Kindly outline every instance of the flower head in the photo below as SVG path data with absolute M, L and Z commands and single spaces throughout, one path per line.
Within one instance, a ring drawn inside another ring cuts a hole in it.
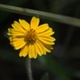
M 8 32 L 10 43 L 14 48 L 16 50 L 20 49 L 20 51 L 19 56 L 22 57 L 22 56 L 24 57 L 28 55 L 30 59 L 31 58 L 37 58 L 37 55 L 42 56 L 42 55 L 46 55 L 46 52 L 51 52 L 52 48 L 53 50 L 52 45 L 56 44 L 55 43 L 55 38 L 50 35 L 54 34 L 53 30 L 49 26 L 47 23 L 40 25 L 39 26 L 40 19 L 35 17 L 32 17 L 30 24 L 24 20 L 23 19 L 19 19 L 19 22 L 15 21 L 14 22 L 12 25 L 12 28 L 10 28 L 9 27 Z

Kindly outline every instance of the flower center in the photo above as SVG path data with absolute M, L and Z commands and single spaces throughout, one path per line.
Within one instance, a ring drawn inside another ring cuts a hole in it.
M 28 31 L 27 36 L 26 34 L 25 41 L 29 42 L 28 43 L 28 44 L 32 44 L 36 41 L 37 37 L 37 32 L 36 34 L 35 30 L 31 29 L 32 30 Z

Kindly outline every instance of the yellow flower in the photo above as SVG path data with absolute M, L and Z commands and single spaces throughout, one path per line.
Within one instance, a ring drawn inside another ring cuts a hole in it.
M 9 27 L 8 32 L 10 43 L 14 48 L 16 50 L 20 49 L 20 51 L 19 56 L 21 57 L 23 57 L 21 56 L 26 57 L 28 54 L 29 58 L 37 58 L 37 55 L 42 56 L 42 55 L 46 55 L 46 52 L 51 52 L 52 48 L 53 50 L 52 45 L 56 44 L 55 43 L 55 38 L 50 35 L 54 34 L 53 30 L 49 26 L 47 23 L 40 25 L 39 26 L 40 19 L 35 17 L 32 17 L 30 24 L 24 20 L 23 19 L 19 19 L 19 22 L 15 21 L 14 22 L 12 25 L 12 28 L 10 28 Z

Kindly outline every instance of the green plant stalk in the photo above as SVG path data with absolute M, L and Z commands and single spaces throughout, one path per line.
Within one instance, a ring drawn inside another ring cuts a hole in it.
M 27 57 L 26 64 L 27 71 L 28 77 L 29 80 L 33 80 L 32 75 L 31 65 L 31 61 L 30 58 Z
M 24 15 L 33 16 L 39 16 L 41 18 L 51 20 L 62 23 L 68 24 L 73 26 L 80 27 L 80 19 L 66 16 L 55 14 L 41 11 L 34 10 L 25 8 L 17 7 L 8 5 L 0 4 L 0 10 L 9 12 L 16 13 Z

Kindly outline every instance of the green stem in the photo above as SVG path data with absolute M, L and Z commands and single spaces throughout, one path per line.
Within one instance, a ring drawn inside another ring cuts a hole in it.
M 80 27 L 80 19 L 72 17 L 66 16 L 61 15 L 47 12 L 39 11 L 26 8 L 24 8 L 13 6 L 2 4 L 0 4 L 0 10 L 9 12 L 16 13 L 24 15 L 35 16 L 33 15 L 38 16 L 41 18 L 51 20 L 62 23 L 68 24 L 76 27 Z
M 32 76 L 31 65 L 31 61 L 28 57 L 26 63 L 28 64 L 26 64 L 28 77 L 29 80 L 33 80 Z

